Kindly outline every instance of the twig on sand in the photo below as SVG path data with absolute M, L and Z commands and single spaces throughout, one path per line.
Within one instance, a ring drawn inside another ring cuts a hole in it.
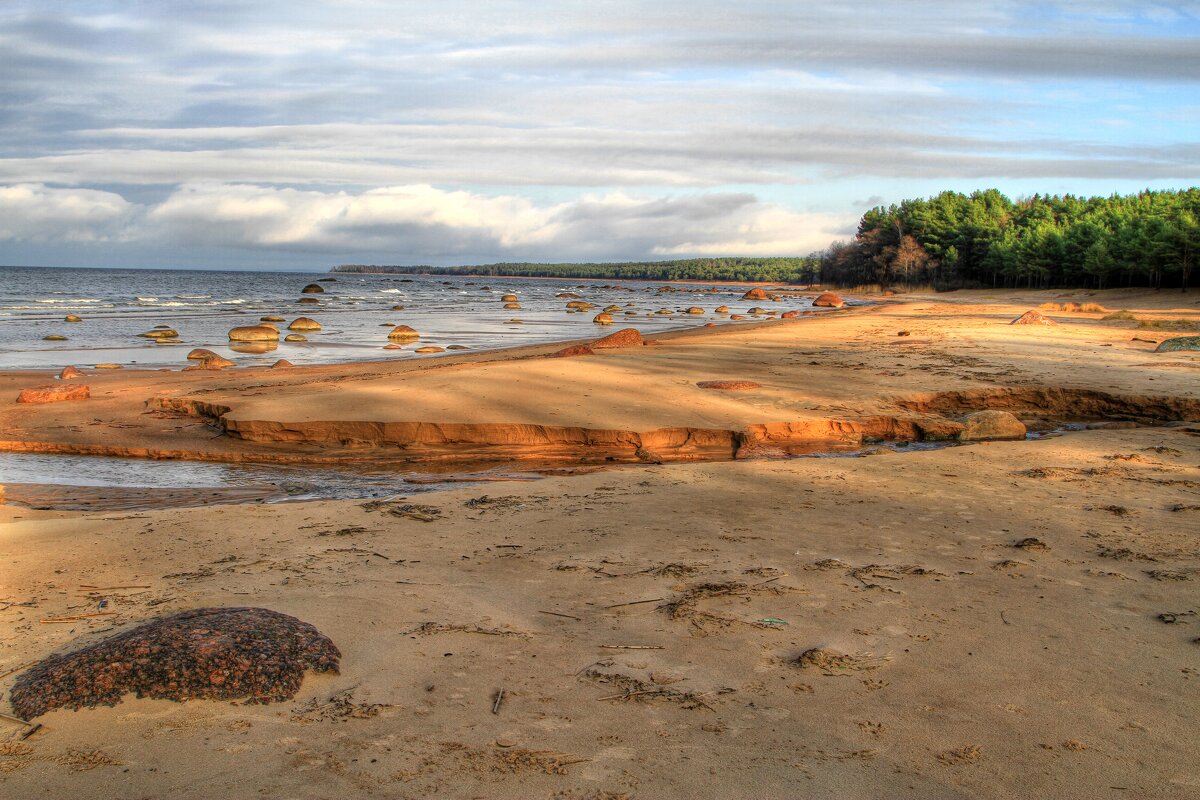
M 637 645 L 599 645 L 599 647 L 606 649 L 642 650 L 654 650 L 665 649 L 665 646 Z
M 2 673 L 0 673 L 0 678 L 3 678 L 22 670 L 36 663 L 36 661 L 29 661 L 9 669 Z
M 582 621 L 582 619 L 578 617 L 571 615 L 558 612 L 543 610 L 538 610 L 538 614 L 539 613 L 560 617 L 571 619 L 577 621 Z
M 496 693 L 492 709 L 492 714 L 498 714 L 501 705 L 505 695 L 505 691 L 502 686 Z
M 39 622 L 43 624 L 56 623 L 67 623 L 97 617 L 114 615 L 118 612 L 110 612 L 101 612 L 43 619 Z
M 0 719 L 30 727 L 34 726 L 36 724 L 23 719 L 18 717 L 2 713 L 0 713 Z
M 136 589 L 148 589 L 153 588 L 149 585 L 138 585 L 116 586 L 99 586 L 84 584 L 80 584 L 78 588 L 83 589 L 106 591 L 113 590 Z
M 655 598 L 619 603 L 610 605 L 603 607 L 606 609 L 610 609 L 627 606 L 665 601 L 665 598 L 659 597 L 660 598 Z
M 1007 625 L 1011 624 L 1006 618 L 1004 614 L 1004 610 L 1000 610 L 1000 617 L 1003 623 Z
M 623 693 L 597 698 L 598 701 L 614 700 L 618 699 L 622 700 L 638 696 L 662 694 L 669 694 L 668 690 L 664 689 L 650 689 L 648 690 L 643 690 Z

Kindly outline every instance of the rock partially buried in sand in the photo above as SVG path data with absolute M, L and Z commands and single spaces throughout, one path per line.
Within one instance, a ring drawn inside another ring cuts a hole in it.
M 67 341 L 68 337 L 62 335 L 53 334 L 42 337 L 44 341 Z
M 414 352 L 420 354 L 425 354 L 440 353 L 445 351 L 445 348 L 434 346 L 425 346 L 414 349 Z
M 1184 336 L 1171 338 L 1161 342 L 1156 348 L 1154 352 L 1200 351 L 1200 336 Z
M 69 653 L 50 656 L 18 676 L 10 695 L 13 710 L 26 720 L 60 708 L 76 709 L 118 705 L 126 694 L 181 702 L 192 699 L 228 700 L 243 699 L 252 704 L 287 701 L 296 695 L 306 670 L 338 673 L 340 653 L 332 641 L 311 625 L 290 616 L 262 608 L 200 608 L 166 616 Z
M 997 410 L 986 410 L 970 414 L 965 420 L 965 428 L 959 435 L 960 440 L 967 441 L 1008 440 L 1019 440 L 1025 438 L 1027 430 L 1025 425 L 1011 413 Z
M 78 316 L 73 314 L 69 314 L 64 318 L 64 322 L 73 323 L 77 323 L 84 321 Z
M 1010 325 L 1031 325 L 1054 326 L 1058 324 L 1056 322 L 1048 318 L 1036 310 L 1030 310 L 1010 322 Z
M 287 326 L 289 330 L 298 331 L 318 331 L 322 329 L 321 324 L 312 319 L 307 317 L 299 317 Z
M 742 296 L 741 300 L 765 300 L 769 297 L 762 288 L 756 287 L 748 291 Z
M 615 332 L 592 343 L 591 348 L 596 349 L 606 349 L 643 346 L 644 342 L 643 337 L 637 329 L 627 328 Z
M 316 283 L 310 283 L 301 290 L 302 294 L 315 294 L 324 293 L 324 288 Z
M 794 310 L 792 311 L 787 311 L 780 315 L 780 319 L 789 319 L 796 318 L 802 315 L 802 312 L 798 310 Z
M 752 381 L 744 380 L 711 380 L 707 381 L 701 381 L 696 384 L 699 388 L 728 391 L 747 391 L 761 388 L 761 384 Z
M 832 308 L 842 308 L 845 304 L 844 300 L 838 295 L 834 293 L 824 293 L 817 296 L 813 301 L 813 307 Z
M 18 396 L 16 402 L 22 404 L 40 404 L 87 399 L 91 396 L 89 386 L 82 384 L 61 384 L 49 386 L 35 387 L 22 390 Z
M 266 324 L 238 327 L 229 330 L 228 337 L 230 341 L 241 342 L 258 342 L 277 341 L 279 337 L 279 331 L 273 326 Z
M 83 377 L 83 373 L 74 366 L 65 366 L 57 377 L 61 380 L 65 380 Z
M 199 348 L 195 348 L 187 356 L 187 360 L 197 362 L 193 365 L 185 368 L 185 371 L 194 370 L 219 370 L 235 366 L 235 362 L 225 358 L 210 350 Z
M 606 325 L 613 324 L 614 320 L 613 316 L 609 313 L 600 313 L 593 318 L 593 322 L 596 324 Z
M 280 359 L 272 364 L 270 368 L 275 369 L 289 368 L 294 366 L 291 362 L 285 359 Z
M 471 349 L 467 346 L 454 344 L 456 345 L 448 345 L 446 349 L 449 350 L 466 350 Z
M 591 346 L 583 345 L 572 345 L 551 354 L 550 357 L 569 357 L 594 355 L 594 351 Z
M 389 339 L 395 341 L 411 340 L 420 338 L 419 333 L 414 329 L 406 325 L 397 325 L 388 335 Z
M 114 363 L 98 363 L 93 365 L 93 369 L 97 369 L 114 370 L 121 369 L 124 367 L 120 364 Z

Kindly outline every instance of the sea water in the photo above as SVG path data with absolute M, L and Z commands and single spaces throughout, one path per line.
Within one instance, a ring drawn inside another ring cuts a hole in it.
M 717 293 L 659 293 L 660 283 L 442 276 L 372 275 L 284 272 L 0 267 L 0 369 L 41 368 L 109 363 L 141 368 L 184 367 L 186 354 L 194 347 L 206 347 L 244 366 L 265 365 L 284 357 L 296 365 L 420 357 L 413 352 L 417 346 L 458 346 L 478 350 L 596 337 L 627 325 L 651 333 L 729 320 L 712 312 L 717 305 L 729 305 L 733 314 L 744 314 L 757 304 L 778 311 L 810 308 L 811 301 L 797 298 L 780 302 L 740 300 L 745 287 L 717 286 Z M 322 331 L 305 333 L 307 343 L 280 342 L 268 352 L 248 353 L 232 349 L 227 335 L 230 328 L 258 323 L 262 316 L 283 316 L 287 323 L 302 315 L 319 321 Z M 417 329 L 422 338 L 400 350 L 384 350 L 389 330 L 400 323 Z M 162 324 L 180 333 L 180 344 L 160 344 L 138 336 Z M 564 292 L 573 292 L 598 307 L 586 313 L 567 313 Z M 611 327 L 592 323 L 594 315 L 609 304 L 621 306 Z M 304 285 L 333 277 L 334 282 L 319 282 L 325 293 L 301 295 Z M 502 295 L 518 294 L 520 310 L 504 309 Z M 703 307 L 705 315 L 682 313 L 690 306 Z M 675 284 L 676 288 L 707 289 L 707 285 Z M 67 341 L 45 341 L 47 335 L 67 336 Z M 297 303 L 303 297 L 318 299 L 318 305 Z M 83 322 L 64 322 L 69 313 L 83 318 Z

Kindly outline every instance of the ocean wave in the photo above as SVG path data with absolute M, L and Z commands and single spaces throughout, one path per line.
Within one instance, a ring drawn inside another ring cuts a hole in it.
M 80 303 L 100 303 L 104 300 L 93 298 L 76 298 L 74 299 L 35 299 L 35 302 L 43 304 L 57 304 Z
M 184 300 L 189 299 L 211 299 L 212 295 L 177 295 L 176 299 Z
M 397 294 L 402 293 L 402 289 L 391 288 L 379 290 L 380 293 L 391 294 Z

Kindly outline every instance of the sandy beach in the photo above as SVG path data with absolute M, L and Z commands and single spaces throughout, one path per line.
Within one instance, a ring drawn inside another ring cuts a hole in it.
M 178 610 L 243 606 L 272 609 L 311 623 L 341 650 L 340 674 L 308 674 L 292 701 L 267 704 L 125 698 L 118 706 L 41 714 L 37 732 L 0 719 L 0 788 L 11 796 L 576 798 L 1005 797 L 1195 797 L 1200 791 L 1200 748 L 1192 732 L 1200 704 L 1200 352 L 1154 352 L 1173 331 L 1102 321 L 1105 312 L 1043 311 L 1055 326 L 1012 326 L 1010 320 L 1044 303 L 1089 302 L 1151 320 L 1200 321 L 1200 300 L 1192 293 L 1134 290 L 1101 292 L 972 292 L 886 298 L 819 316 L 648 334 L 646 344 L 551 358 L 572 341 L 419 360 L 218 371 L 83 370 L 88 400 L 17 405 L 20 390 L 59 383 L 45 370 L 0 373 L 0 451 L 288 464 L 385 463 L 452 473 L 491 468 L 555 475 L 385 500 L 254 504 L 256 497 L 173 494 L 161 509 L 139 501 L 80 513 L 27 507 L 53 504 L 53 488 L 12 486 L 0 516 L 0 688 L 4 701 L 29 664 Z M 1009 411 L 1043 438 L 958 443 L 971 413 Z M 738 381 L 739 391 L 700 387 L 707 381 Z

